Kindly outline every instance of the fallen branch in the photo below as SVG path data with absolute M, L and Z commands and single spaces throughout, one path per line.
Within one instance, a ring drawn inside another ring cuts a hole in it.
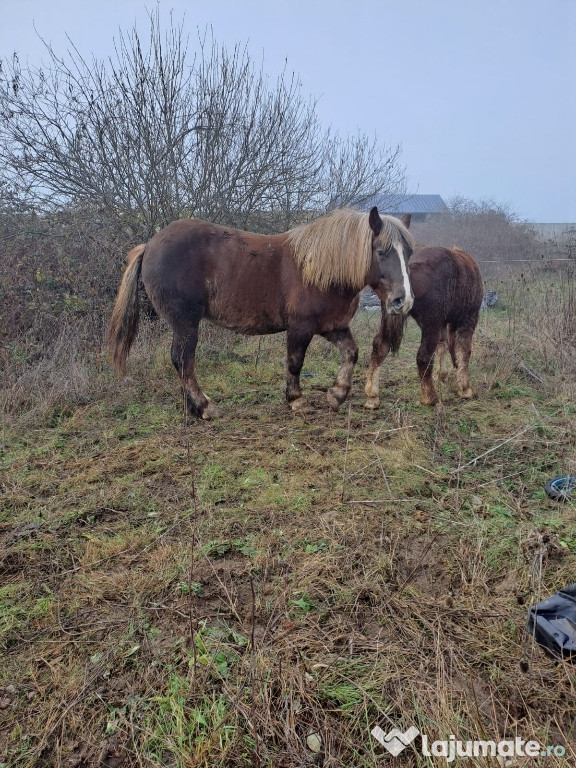
M 474 465 L 481 459 L 492 453 L 520 436 L 528 431 L 534 429 L 536 425 L 529 425 L 516 433 L 509 438 L 505 440 L 476 457 L 472 459 L 465 464 L 460 466 L 456 469 L 451 471 L 451 474 L 455 474 L 460 472 L 465 468 L 469 466 Z

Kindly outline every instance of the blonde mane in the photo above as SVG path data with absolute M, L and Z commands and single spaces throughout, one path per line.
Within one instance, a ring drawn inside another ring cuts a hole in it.
M 287 234 L 293 251 L 293 255 L 302 272 L 305 283 L 314 285 L 321 290 L 325 290 L 334 285 L 360 290 L 366 285 L 366 280 L 372 261 L 372 242 L 373 234 L 369 224 L 369 215 L 350 208 L 345 208 L 334 211 L 328 215 L 290 230 Z M 388 248 L 394 240 L 402 239 L 411 244 L 413 239 L 405 226 L 396 218 L 389 216 L 381 216 L 383 224 L 379 239 L 384 249 Z

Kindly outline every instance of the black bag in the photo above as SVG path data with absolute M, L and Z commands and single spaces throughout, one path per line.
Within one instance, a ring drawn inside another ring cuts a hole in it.
M 553 595 L 530 608 L 527 625 L 527 631 L 552 659 L 576 662 L 576 583 L 563 588 Z

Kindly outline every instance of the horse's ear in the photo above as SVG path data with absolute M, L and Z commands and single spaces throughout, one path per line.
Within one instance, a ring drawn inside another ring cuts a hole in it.
M 379 235 L 382 228 L 382 221 L 379 214 L 378 210 L 375 205 L 370 211 L 369 216 L 369 224 L 375 236 Z
M 410 228 L 411 220 L 411 214 L 403 214 L 400 220 L 408 230 Z

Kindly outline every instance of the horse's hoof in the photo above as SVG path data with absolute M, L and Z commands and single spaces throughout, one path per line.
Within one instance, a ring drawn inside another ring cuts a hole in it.
M 219 413 L 217 408 L 210 400 L 205 407 L 202 412 L 202 420 L 210 420 L 218 417 Z
M 459 392 L 459 394 L 462 398 L 467 399 L 472 399 L 473 397 L 473 393 L 472 389 L 469 387 Z
M 310 411 L 310 407 L 308 401 L 304 397 L 300 397 L 295 400 L 293 400 L 290 404 L 292 411 L 297 412 L 305 412 Z
M 379 397 L 369 397 L 364 404 L 364 408 L 372 410 L 375 410 L 379 408 L 380 404 L 380 402 Z
M 331 387 L 327 392 L 326 398 L 329 406 L 333 411 L 337 412 L 340 406 L 345 399 L 347 394 L 346 390 L 336 387 Z
M 439 403 L 439 399 L 437 395 L 433 395 L 435 396 L 422 396 L 421 401 L 422 404 L 428 406 L 434 406 Z

